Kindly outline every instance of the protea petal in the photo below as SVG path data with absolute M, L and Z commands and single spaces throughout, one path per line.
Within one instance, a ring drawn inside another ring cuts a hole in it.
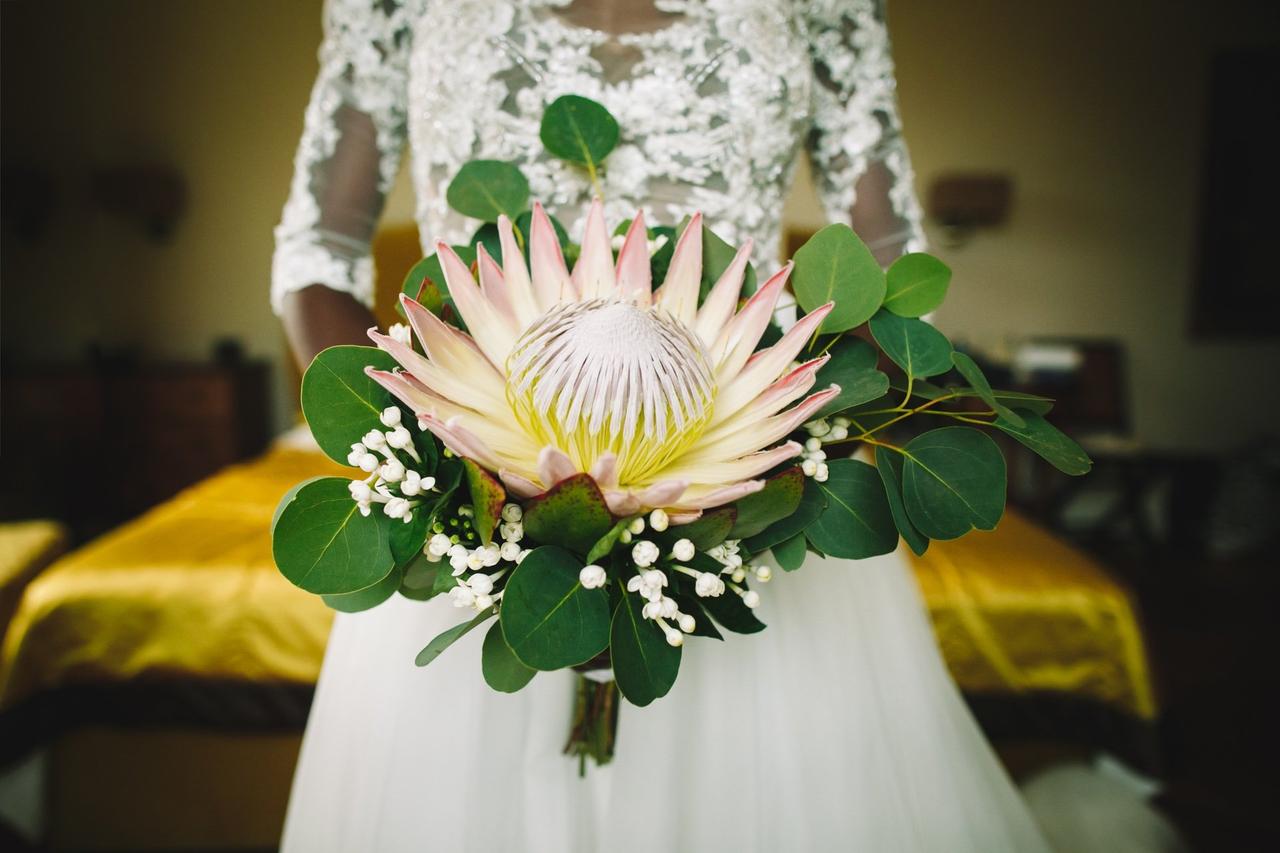
M 475 375 L 476 381 L 484 382 L 495 390 L 492 396 L 502 396 L 505 379 L 496 366 L 491 363 L 470 336 L 440 318 L 407 295 L 402 295 L 401 304 L 410 323 L 428 358 L 434 363 L 445 369 L 464 375 Z
M 712 357 L 716 364 L 717 379 L 722 385 L 732 380 L 750 357 L 768 325 L 779 297 L 790 274 L 793 264 L 789 263 L 764 283 L 726 326 L 711 351 Z
M 430 431 L 455 454 L 473 460 L 484 467 L 493 470 L 501 470 L 504 466 L 503 461 L 481 441 L 455 421 L 446 422 L 429 415 L 418 415 L 420 426 Z
M 702 213 L 695 213 L 678 240 L 663 284 L 656 296 L 658 304 L 687 327 L 692 328 L 695 324 L 702 269 Z
M 720 332 L 732 317 L 741 294 L 746 269 L 753 246 L 753 241 L 748 238 L 738 250 L 733 260 L 721 275 L 698 311 L 695 322 L 694 331 L 708 348 L 714 345 Z
M 815 393 L 796 406 L 782 413 L 756 421 L 737 419 L 701 437 L 680 464 L 689 466 L 693 463 L 736 458 L 756 450 L 762 446 L 766 447 L 783 438 L 813 416 L 824 405 L 839 392 L 839 386 L 832 385 L 825 390 Z
M 580 256 L 574 267 L 571 278 L 581 299 L 589 299 L 613 296 L 616 282 L 613 257 L 607 227 L 604 219 L 601 201 L 597 198 L 593 202 L 587 215 Z
M 735 459 L 691 463 L 664 470 L 663 476 L 677 477 L 698 483 L 725 483 L 748 479 L 760 475 L 781 463 L 800 454 L 804 448 L 798 442 L 790 441 L 771 449 L 760 451 Z
M 756 420 L 775 414 L 802 397 L 812 388 L 816 380 L 816 374 L 830 359 L 829 354 L 802 364 L 779 378 L 744 407 L 739 410 L 738 417 Z M 713 418 L 712 427 L 716 427 L 721 422 Z
M 531 277 L 534 294 L 541 310 L 545 311 L 559 302 L 576 299 L 577 295 L 573 287 L 555 231 L 541 204 L 535 202 L 532 210 L 529 240 Z
M 515 237 L 511 221 L 504 215 L 499 215 L 498 228 L 503 257 L 503 274 L 512 303 L 522 328 L 534 322 L 541 313 L 533 290 L 529 272 L 524 259 L 524 255 Z
M 513 305 L 501 269 L 489 254 L 483 243 L 478 243 L 476 247 L 480 289 L 483 296 L 498 314 L 508 321 L 513 328 L 519 329 L 521 324 Z
M 579 472 L 569 456 L 557 448 L 550 446 L 544 446 L 539 453 L 537 461 L 537 468 L 540 480 L 546 488 L 550 488 L 561 481 Z
M 762 490 L 766 484 L 766 480 L 750 480 L 721 487 L 708 487 L 700 490 L 690 489 L 675 508 L 678 511 L 711 509 L 737 500 Z
M 379 348 L 385 351 L 420 382 L 434 393 L 448 400 L 466 401 L 465 405 L 476 409 L 491 417 L 500 417 L 509 408 L 505 401 L 501 385 L 485 382 L 485 373 L 481 370 L 459 373 L 429 360 L 407 345 L 371 329 L 368 335 Z
M 648 306 L 652 299 L 652 286 L 650 260 L 647 235 L 643 213 L 638 211 L 627 232 L 617 260 L 616 276 L 617 290 L 620 298 L 631 300 L 642 306 Z
M 618 460 L 616 455 L 612 453 L 606 453 L 597 458 L 596 462 L 592 465 L 589 473 L 599 486 L 603 489 L 615 487 L 618 482 Z
M 697 520 L 702 517 L 703 513 L 702 509 L 682 509 L 668 508 L 667 512 L 669 523 L 673 526 L 679 526 L 689 524 Z
M 451 296 L 458 311 L 477 344 L 494 365 L 503 364 L 518 331 L 513 321 L 499 313 L 481 292 L 467 267 L 449 245 L 441 241 L 437 243 L 437 251 Z
M 498 477 L 510 493 L 522 498 L 531 498 L 542 494 L 545 490 L 533 481 L 514 472 L 501 468 L 498 472 Z
M 604 491 L 606 502 L 614 514 L 623 516 L 635 514 L 646 508 L 668 506 L 678 500 L 688 487 L 688 483 L 682 480 L 664 480 L 639 490 L 630 491 L 613 489 Z
M 716 401 L 716 411 L 712 421 L 713 427 L 741 410 L 761 394 L 792 362 L 833 307 L 835 303 L 827 303 L 806 315 L 788 330 L 779 341 L 767 349 L 753 353 L 741 371 L 721 389 Z

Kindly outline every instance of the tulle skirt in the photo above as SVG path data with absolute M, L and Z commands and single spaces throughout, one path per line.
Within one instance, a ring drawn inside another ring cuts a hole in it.
M 297 770 L 282 849 L 291 853 L 330 851 L 546 851 L 550 853 L 853 851 L 904 853 L 1035 853 L 1048 849 L 1029 812 L 969 713 L 942 662 L 906 559 L 901 553 L 860 561 L 811 558 L 803 570 L 761 585 L 763 633 L 719 641 L 695 637 L 686 642 L 679 679 L 669 695 L 646 708 L 621 706 L 615 760 L 580 777 L 577 760 L 563 755 L 577 677 L 570 673 L 540 673 L 520 694 L 498 694 L 484 683 L 479 665 L 483 630 L 473 631 L 425 669 L 414 667 L 413 657 L 434 635 L 465 617 L 444 600 L 421 603 L 395 598 L 369 612 L 337 615 Z

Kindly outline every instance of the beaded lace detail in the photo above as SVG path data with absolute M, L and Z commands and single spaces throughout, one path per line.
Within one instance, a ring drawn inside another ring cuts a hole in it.
M 532 194 L 577 235 L 594 191 L 585 173 L 546 154 L 537 137 L 543 108 L 561 94 L 579 94 L 602 102 L 617 118 L 623 133 L 600 178 L 608 220 L 620 221 L 641 207 L 652 222 L 674 223 L 700 209 L 722 238 L 736 244 L 751 235 L 762 272 L 777 267 L 780 212 L 800 148 L 807 148 L 828 218 L 849 223 L 856 207 L 863 238 L 875 248 L 899 251 L 923 247 L 920 214 L 897 112 L 893 66 L 881 2 L 871 0 L 659 0 L 660 27 L 646 32 L 613 34 L 569 23 L 559 0 L 329 0 L 319 74 L 307 112 L 292 188 L 277 235 L 272 294 L 276 310 L 284 293 L 316 283 L 351 292 L 367 304 L 373 299 L 369 243 L 406 139 L 411 142 L 422 241 L 467 242 L 478 225 L 447 208 L 444 189 L 464 162 L 477 158 L 513 160 L 529 179 Z M 882 169 L 876 197 L 856 192 L 861 176 Z

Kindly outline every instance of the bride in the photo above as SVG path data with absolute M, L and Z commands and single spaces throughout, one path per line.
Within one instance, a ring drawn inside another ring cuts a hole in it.
M 701 656 L 695 642 L 670 695 L 646 709 L 622 708 L 615 760 L 579 778 L 577 762 L 561 754 L 574 694 L 574 674 L 545 673 L 514 696 L 490 691 L 477 665 L 482 632 L 474 632 L 426 669 L 414 667 L 413 652 L 461 617 L 446 601 L 390 600 L 369 612 L 337 614 L 294 783 L 283 845 L 285 851 L 778 851 L 922 851 L 1031 853 L 1048 849 L 1031 816 L 972 719 L 944 667 L 903 555 L 861 561 L 824 560 L 774 582 L 758 613 L 770 627 Z M 578 94 L 600 101 L 618 118 L 624 134 L 600 182 L 609 222 L 621 221 L 642 207 L 651 222 L 675 223 L 697 209 L 733 244 L 755 238 L 757 267 L 777 267 L 781 208 L 800 149 L 807 149 L 829 217 L 849 221 L 884 263 L 924 242 L 909 162 L 900 131 L 883 9 L 877 0 L 579 0 L 571 4 L 549 0 L 332 0 L 292 189 L 277 236 L 272 297 L 302 363 L 329 344 L 366 342 L 373 292 L 369 240 L 408 139 L 423 241 L 466 242 L 473 227 L 446 206 L 443 189 L 464 161 L 481 158 L 516 161 L 533 192 L 577 236 L 594 189 L 584 176 L 543 154 L 537 133 L 543 107 L 560 94 Z

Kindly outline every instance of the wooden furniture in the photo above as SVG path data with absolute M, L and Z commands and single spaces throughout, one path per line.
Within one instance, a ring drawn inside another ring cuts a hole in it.
M 65 520 L 79 539 L 127 519 L 230 464 L 262 452 L 269 440 L 269 366 L 257 361 L 224 364 L 161 364 L 111 367 L 81 366 L 27 366 L 6 370 L 2 378 L 4 414 L 0 427 L 0 441 L 5 449 L 6 475 L 0 488 L 0 518 L 10 519 L 40 515 Z

